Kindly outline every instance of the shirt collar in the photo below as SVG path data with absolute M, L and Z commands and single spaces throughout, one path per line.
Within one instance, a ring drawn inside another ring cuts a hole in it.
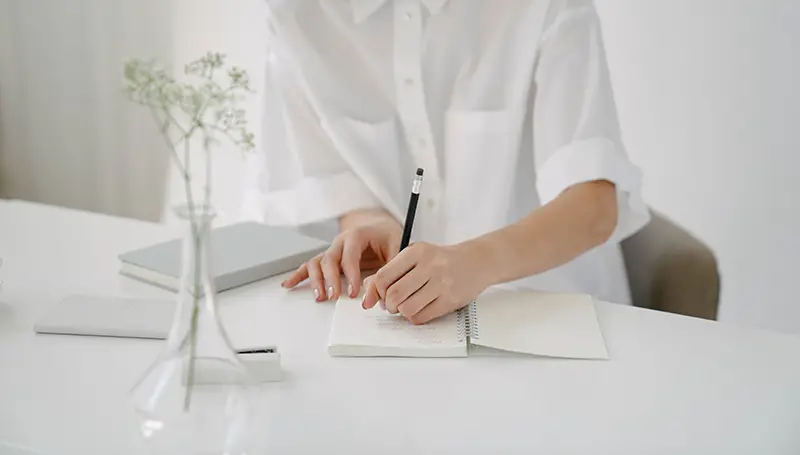
M 387 0 L 350 0 L 352 6 L 355 22 L 358 23 L 362 22 L 378 10 Z M 439 12 L 447 1 L 448 0 L 420 0 L 427 8 L 432 15 Z

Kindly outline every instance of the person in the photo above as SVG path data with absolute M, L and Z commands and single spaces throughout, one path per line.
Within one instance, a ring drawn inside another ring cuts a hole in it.
M 307 279 L 318 302 L 362 294 L 365 309 L 379 305 L 420 325 L 465 306 L 488 287 L 501 284 L 551 291 L 589 293 L 604 301 L 631 303 L 619 242 L 646 224 L 650 216 L 641 196 L 641 172 L 627 157 L 621 139 L 597 11 L 591 0 L 350 0 L 288 1 L 268 0 L 269 47 L 264 86 L 263 149 L 251 158 L 245 200 L 246 213 L 269 224 L 306 226 L 337 219 L 339 232 L 329 249 L 300 267 L 282 285 L 291 289 Z M 404 215 L 415 168 L 424 168 L 425 176 L 411 246 L 398 253 Z M 379 270 L 362 283 L 366 270 Z

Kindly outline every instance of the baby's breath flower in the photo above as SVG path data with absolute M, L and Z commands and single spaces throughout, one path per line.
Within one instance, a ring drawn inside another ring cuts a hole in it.
M 153 60 L 133 59 L 125 62 L 123 69 L 123 93 L 132 101 L 149 107 L 158 124 L 160 131 L 172 149 L 185 142 L 189 141 L 194 134 L 202 134 L 204 146 L 218 144 L 221 138 L 227 139 L 243 150 L 254 149 L 253 136 L 247 129 L 246 112 L 237 106 L 245 94 L 251 92 L 249 75 L 241 68 L 234 66 L 225 69 L 225 54 L 209 52 L 203 56 L 185 65 L 184 72 L 190 82 L 177 82 L 168 70 Z M 181 135 L 175 135 L 174 131 L 180 131 Z M 227 76 L 217 78 L 218 74 Z

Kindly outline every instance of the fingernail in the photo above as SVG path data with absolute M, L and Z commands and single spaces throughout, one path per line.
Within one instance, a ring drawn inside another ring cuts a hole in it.
M 327 296 L 329 300 L 330 299 L 333 297 L 334 291 L 333 286 L 329 286 L 328 288 L 328 292 Z
M 319 301 L 320 296 L 320 292 L 318 288 L 314 288 L 313 292 L 315 299 L 315 300 Z
M 367 294 L 364 294 L 363 298 L 362 296 L 362 300 L 361 304 L 362 308 L 366 310 L 367 309 L 365 305 L 365 301 L 366 301 Z
M 286 281 L 284 281 L 281 283 L 281 287 L 284 287 L 285 289 L 286 285 Z
M 355 297 L 354 294 L 354 288 L 351 282 L 350 284 L 349 282 L 348 287 L 348 295 L 351 297 Z

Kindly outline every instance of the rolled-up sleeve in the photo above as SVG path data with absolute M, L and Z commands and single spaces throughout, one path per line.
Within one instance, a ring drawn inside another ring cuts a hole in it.
M 618 242 L 637 231 L 649 221 L 649 212 L 641 196 L 642 178 L 641 171 L 628 158 L 622 143 L 597 13 L 591 1 L 585 0 L 554 1 L 556 10 L 547 24 L 539 45 L 539 57 L 535 71 L 536 90 L 533 116 L 534 150 L 537 173 L 537 189 L 542 205 L 550 202 L 570 186 L 589 181 L 606 180 L 616 184 L 618 209 L 617 227 L 608 242 Z
M 331 220 L 353 210 L 378 207 L 379 203 L 370 191 L 351 170 L 329 138 L 303 87 L 302 78 L 285 59 L 280 58 L 276 52 L 270 52 L 265 67 L 260 115 L 261 127 L 260 146 L 256 152 L 247 157 L 243 210 L 246 217 L 275 225 L 303 225 Z

